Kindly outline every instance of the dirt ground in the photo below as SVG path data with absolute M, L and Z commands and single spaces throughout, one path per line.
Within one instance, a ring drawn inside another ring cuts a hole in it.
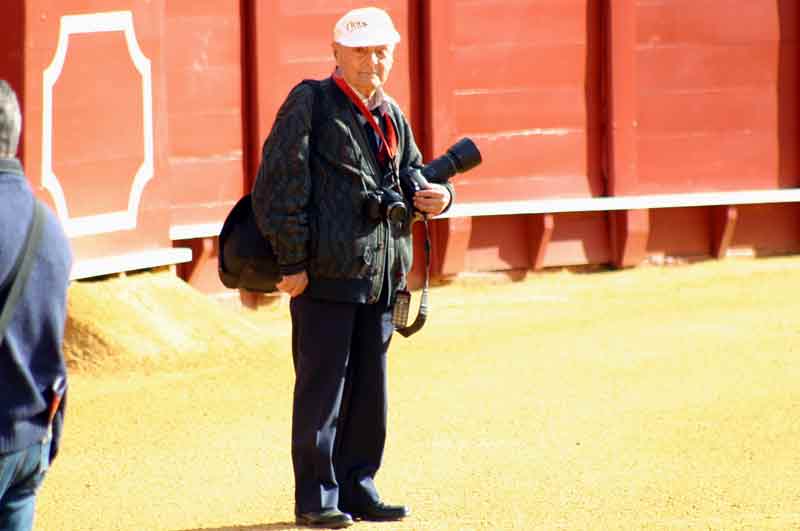
M 585 274 L 562 272 L 529 275 L 516 283 L 480 278 L 434 288 L 429 323 L 413 338 L 395 337 L 390 355 L 390 426 L 384 465 L 377 479 L 386 501 L 408 503 L 413 515 L 402 523 L 356 523 L 355 530 L 800 529 L 800 257 L 713 262 L 684 266 Z M 234 309 L 199 295 L 167 272 L 72 284 L 67 348 L 72 374 L 64 446 L 40 493 L 36 528 L 40 531 L 100 530 L 245 531 L 294 529 L 289 435 L 292 380 L 286 300 L 254 312 Z

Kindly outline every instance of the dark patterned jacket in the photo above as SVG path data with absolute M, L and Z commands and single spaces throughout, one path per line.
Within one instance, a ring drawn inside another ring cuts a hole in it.
M 301 83 L 292 90 L 278 112 L 272 129 L 263 147 L 262 159 L 252 193 L 254 213 L 260 230 L 271 242 L 283 274 L 292 274 L 305 270 L 310 278 L 306 293 L 315 298 L 346 302 L 374 303 L 379 299 L 384 278 L 388 274 L 390 293 L 404 286 L 412 263 L 412 248 L 410 223 L 399 230 L 392 228 L 387 221 L 372 221 L 364 214 L 364 192 L 384 185 L 382 172 L 363 128 L 357 118 L 357 109 L 331 79 Z M 397 169 L 422 165 L 422 158 L 407 120 L 395 102 L 387 97 L 398 138 Z M 311 83 L 318 83 L 316 95 Z

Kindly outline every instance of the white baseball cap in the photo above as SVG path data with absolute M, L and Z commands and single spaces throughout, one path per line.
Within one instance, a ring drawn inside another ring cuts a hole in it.
M 387 12 L 381 9 L 373 7 L 365 7 L 351 10 L 338 20 L 334 27 L 333 36 L 334 42 L 350 47 L 393 45 L 400 41 L 400 36 Z

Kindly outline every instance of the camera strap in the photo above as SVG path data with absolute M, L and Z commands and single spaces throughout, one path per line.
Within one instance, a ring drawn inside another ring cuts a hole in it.
M 425 266 L 425 276 L 421 298 L 417 316 L 411 325 L 400 327 L 395 330 L 404 337 L 409 337 L 421 329 L 424 325 L 427 318 L 429 306 L 428 307 L 429 290 L 431 245 L 428 224 L 427 215 L 422 220 L 424 229 L 425 239 L 424 246 L 426 263 Z
M 34 198 L 34 209 L 27 233 L 25 242 L 18 255 L 12 270 L 0 288 L 0 292 L 7 295 L 0 312 L 0 343 L 2 343 L 6 329 L 10 323 L 13 312 L 22 294 L 23 288 L 34 266 L 34 256 L 38 249 L 42 236 L 42 230 L 44 218 L 44 207 Z
M 393 122 L 390 118 L 385 120 L 386 124 L 386 134 L 377 122 L 374 115 L 369 111 L 362 98 L 358 96 L 355 92 L 341 75 L 335 72 L 332 78 L 341 91 L 345 94 L 358 109 L 364 118 L 370 125 L 380 139 L 381 143 L 378 155 L 380 161 L 394 160 L 396 156 L 398 147 L 397 134 L 395 130 Z
M 394 163 L 397 153 L 398 145 L 397 134 L 393 121 L 390 116 L 385 116 L 386 134 L 377 122 L 373 113 L 369 111 L 362 98 L 358 96 L 342 76 L 336 70 L 332 78 L 341 91 L 346 95 L 356 107 L 381 141 L 378 156 L 379 162 L 389 165 L 394 181 L 398 180 L 398 172 Z M 428 311 L 428 296 L 429 288 L 431 247 L 427 217 L 423 217 L 423 222 L 425 237 L 424 245 L 426 262 L 425 271 L 425 277 L 421 300 L 417 315 L 413 323 L 408 326 L 397 326 L 396 330 L 404 337 L 408 337 L 420 330 L 426 322 Z M 402 298 L 396 301 L 395 314 L 403 314 L 403 321 L 407 316 L 408 305 L 410 302 L 410 295 L 406 292 Z M 383 115 L 389 114 L 384 112 Z

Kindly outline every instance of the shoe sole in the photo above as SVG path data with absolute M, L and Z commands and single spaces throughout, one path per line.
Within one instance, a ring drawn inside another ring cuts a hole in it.
M 353 515 L 353 519 L 356 521 L 361 521 L 384 522 L 390 522 L 401 521 L 408 517 L 407 516 L 393 517 L 381 517 L 359 516 Z
M 316 528 L 333 529 L 340 529 L 352 526 L 354 522 L 352 521 L 347 521 L 330 523 L 320 522 L 315 522 L 298 519 L 297 518 L 295 523 L 299 526 Z
M 406 512 L 405 514 L 392 516 L 386 516 L 372 515 L 365 513 L 357 511 L 343 511 L 350 515 L 354 521 L 364 521 L 383 522 L 400 521 L 410 516 L 410 512 Z

